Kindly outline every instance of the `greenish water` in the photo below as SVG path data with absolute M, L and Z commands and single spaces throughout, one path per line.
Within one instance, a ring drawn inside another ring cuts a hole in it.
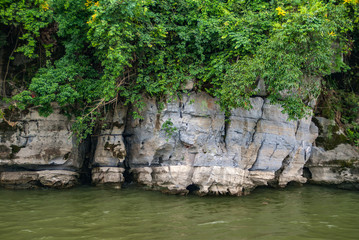
M 240 197 L 219 197 L 173 196 L 131 188 L 122 190 L 104 189 L 89 187 L 81 187 L 69 190 L 29 190 L 13 191 L 0 189 L 0 240 L 18 239 L 133 239 L 266 239 L 359 239 L 359 193 L 355 192 L 311 186 L 305 187 L 291 187 L 284 190 L 276 189 L 258 189 L 248 196 Z

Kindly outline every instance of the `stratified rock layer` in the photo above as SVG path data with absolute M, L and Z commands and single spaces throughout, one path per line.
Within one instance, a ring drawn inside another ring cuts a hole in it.
M 124 181 L 125 180 L 123 175 L 125 170 L 124 168 L 120 167 L 96 167 L 92 169 L 92 183 L 96 185 L 96 186 L 105 185 L 117 188 L 121 188 L 121 186 Z
M 96 138 L 95 144 L 92 145 L 95 150 L 91 164 L 92 172 L 92 182 L 96 185 L 108 185 L 120 188 L 124 180 L 123 174 L 125 170 L 124 166 L 124 162 L 126 155 L 126 151 L 123 134 L 125 127 L 125 122 L 127 114 L 127 108 L 120 105 L 107 114 L 105 127 L 95 136 L 92 138 Z
M 104 126 L 82 144 L 77 145 L 71 131 L 71 122 L 57 110 L 47 118 L 41 117 L 33 109 L 11 121 L 18 123 L 13 127 L 4 122 L 0 122 L 0 186 L 8 188 L 36 188 L 40 187 L 67 188 L 78 184 L 89 175 L 93 185 L 120 188 L 125 181 L 125 175 L 147 188 L 177 194 L 185 194 L 192 192 L 200 195 L 215 194 L 244 195 L 258 186 L 274 185 L 285 187 L 290 181 L 305 183 L 307 179 L 303 175 L 303 166 L 308 170 L 307 176 L 312 183 L 338 185 L 345 188 L 359 189 L 359 153 L 356 148 L 346 144 L 337 146 L 324 144 L 327 148 L 311 147 L 318 135 L 318 129 L 310 118 L 297 121 L 289 121 L 287 116 L 278 105 L 271 105 L 269 101 L 263 97 L 256 97 L 251 99 L 252 108 L 248 110 L 240 109 L 232 110 L 230 116 L 226 118 L 214 99 L 205 93 L 191 93 L 164 104 L 145 98 L 146 106 L 139 114 L 144 118 L 135 119 L 127 113 L 137 110 L 118 105 L 108 112 Z M 333 130 L 343 140 L 342 134 L 331 121 L 317 117 L 316 122 L 321 130 L 318 145 L 325 143 L 328 136 L 333 136 L 329 130 Z
M 311 174 L 310 182 L 318 184 L 331 185 L 336 185 L 341 188 L 352 189 L 359 189 L 359 151 L 354 147 L 348 144 L 341 144 L 334 149 L 327 151 L 321 148 L 313 147 L 312 155 L 306 166 L 309 170 Z
M 5 172 L 0 172 L 0 185 L 6 188 L 13 189 L 23 189 L 43 187 L 56 188 L 62 189 L 64 188 L 68 188 L 72 187 L 78 183 L 79 174 L 75 172 L 71 171 L 59 170 L 45 170 L 43 171 L 27 171 Z
M 12 127 L 8 126 L 5 122 L 1 122 L 0 135 L 0 169 L 1 177 L 0 186 L 19 188 L 29 188 L 42 186 L 46 187 L 65 188 L 70 187 L 78 183 L 79 171 L 82 167 L 85 156 L 84 145 L 77 146 L 70 130 L 71 121 L 61 114 L 55 106 L 55 112 L 46 118 L 40 116 L 36 111 L 31 110 L 26 113 L 19 116 L 13 122 L 17 124 Z
M 0 140 L 0 166 L 14 166 L 37 169 L 43 166 L 51 166 L 55 168 L 59 166 L 63 169 L 79 169 L 82 165 L 84 156 L 82 156 L 79 148 L 74 145 L 75 141 L 70 130 L 71 124 L 67 117 L 59 113 L 57 108 L 54 113 L 47 117 L 42 117 L 35 111 L 31 111 L 15 120 L 17 124 L 13 127 L 8 126 L 1 129 Z M 7 124 L 2 121 L 2 125 Z
M 148 98 L 146 107 L 141 113 L 143 120 L 136 120 L 128 119 L 125 133 L 128 146 L 128 161 L 135 179 L 139 183 L 151 188 L 159 189 L 173 193 L 187 193 L 194 186 L 198 194 L 222 194 L 241 195 L 248 192 L 256 186 L 265 185 L 271 182 L 276 182 L 283 187 L 292 180 L 303 183 L 307 180 L 302 176 L 303 166 L 309 158 L 312 144 L 317 135 L 317 129 L 310 119 L 305 119 L 298 121 L 290 121 L 279 106 L 269 104 L 269 101 L 259 97 L 251 99 L 252 109 L 248 110 L 238 109 L 233 110 L 230 117 L 226 120 L 224 114 L 216 103 L 215 99 L 204 93 L 194 94 L 189 95 L 183 94 L 180 100 L 173 101 L 167 104 L 161 112 L 154 100 Z

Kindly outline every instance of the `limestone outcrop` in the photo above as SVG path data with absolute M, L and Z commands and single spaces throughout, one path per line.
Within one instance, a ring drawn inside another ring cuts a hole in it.
M 326 151 L 322 148 L 314 147 L 313 146 L 312 155 L 306 166 L 309 170 L 311 175 L 310 178 L 310 182 L 318 184 L 331 185 L 336 185 L 341 188 L 352 189 L 359 189 L 359 151 L 354 147 L 348 144 L 341 144 L 334 149 Z
M 319 135 L 316 141 L 316 146 L 312 148 L 312 154 L 305 166 L 309 172 L 308 178 L 311 183 L 326 185 L 335 185 L 340 188 L 351 189 L 359 189 L 359 149 L 348 144 L 345 136 L 333 120 L 331 120 L 321 117 L 316 117 L 314 120 L 319 128 Z
M 24 189 L 44 187 L 55 188 L 63 189 L 72 187 L 78 184 L 79 174 L 75 172 L 71 171 L 61 170 L 45 170 L 41 171 L 22 171 L 4 172 L 0 172 L 0 186 L 10 189 Z
M 85 145 L 76 146 L 75 140 L 70 131 L 71 121 L 59 112 L 57 107 L 55 111 L 47 118 L 39 116 L 36 110 L 31 110 L 17 115 L 13 122 L 13 127 L 9 126 L 6 122 L 0 122 L 0 186 L 24 188 L 29 188 L 43 186 L 48 187 L 65 188 L 70 187 L 78 183 L 79 177 L 78 173 L 82 167 L 85 156 Z
M 36 188 L 41 187 L 64 188 L 71 187 L 82 182 L 88 176 L 93 185 L 120 188 L 126 180 L 131 180 L 147 188 L 177 194 L 185 194 L 192 192 L 200 195 L 215 194 L 244 195 L 258 186 L 285 186 L 290 182 L 304 183 L 309 179 L 311 183 L 326 184 L 334 184 L 347 188 L 358 188 L 359 177 L 358 173 L 359 153 L 356 148 L 344 143 L 334 147 L 325 140 L 335 132 L 335 138 L 344 141 L 342 134 L 331 121 L 321 118 L 315 118 L 315 125 L 310 118 L 290 122 L 287 115 L 283 114 L 280 106 L 271 104 L 264 96 L 251 98 L 252 109 L 234 109 L 228 117 L 221 110 L 215 99 L 205 93 L 190 92 L 179 96 L 164 104 L 150 98 L 143 98 L 147 105 L 139 112 L 142 118 L 134 119 L 130 113 L 137 110 L 119 104 L 108 112 L 102 128 L 96 130 L 94 134 L 78 146 L 71 132 L 71 121 L 55 107 L 55 112 L 47 118 L 42 117 L 34 110 L 22 113 L 11 121 L 18 123 L 13 127 L 4 122 L 0 122 L 0 186 L 8 188 Z M 304 166 L 307 174 L 302 174 Z
M 183 94 L 180 99 L 171 101 L 160 111 L 158 103 L 148 98 L 146 107 L 141 113 L 143 120 L 128 120 L 125 132 L 128 149 L 128 161 L 135 180 L 139 183 L 154 189 L 159 189 L 166 192 L 187 193 L 194 187 L 195 191 L 200 194 L 222 194 L 241 195 L 247 193 L 257 186 L 266 185 L 274 183 L 284 186 L 291 181 L 297 181 L 303 183 L 307 180 L 302 176 L 303 166 L 310 156 L 312 144 L 317 135 L 317 129 L 310 119 L 305 119 L 298 121 L 288 121 L 287 115 L 283 114 L 279 106 L 271 105 L 268 100 L 258 97 L 251 99 L 252 109 L 248 110 L 236 109 L 232 111 L 231 116 L 227 119 L 216 103 L 215 99 L 204 93 L 194 93 L 189 95 Z
M 93 144 L 94 153 L 90 167 L 92 170 L 92 183 L 96 185 L 110 185 L 119 189 L 124 181 L 124 177 L 123 175 L 125 171 L 124 165 L 124 161 L 126 157 L 126 151 L 123 134 L 125 127 L 127 112 L 127 107 L 119 106 L 107 114 L 106 121 L 104 128 L 93 137 Z

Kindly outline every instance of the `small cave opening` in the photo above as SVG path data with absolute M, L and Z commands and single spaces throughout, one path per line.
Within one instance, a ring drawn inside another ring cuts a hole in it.
M 191 184 L 187 186 L 186 189 L 187 190 L 189 191 L 188 194 L 192 194 L 200 190 L 200 187 L 198 185 L 194 184 Z
M 307 178 L 308 180 L 312 179 L 312 174 L 308 167 L 304 167 L 303 170 L 303 177 Z
M 79 172 L 80 175 L 79 180 L 82 185 L 91 185 L 92 181 L 92 169 L 91 165 L 94 154 L 94 150 L 96 149 L 97 141 L 97 139 L 92 137 L 93 136 L 88 136 L 84 141 L 80 143 L 79 148 L 79 152 L 80 150 L 82 157 L 83 155 L 83 162 Z
M 124 180 L 123 187 L 125 187 L 129 185 L 134 182 L 134 177 L 132 172 L 130 171 L 131 169 L 129 165 L 128 160 L 126 159 L 123 164 L 123 165 L 125 169 L 124 174 L 123 172 Z

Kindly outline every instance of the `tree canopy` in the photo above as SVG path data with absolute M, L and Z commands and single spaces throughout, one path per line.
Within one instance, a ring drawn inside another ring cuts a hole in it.
M 57 102 L 65 114 L 74 116 L 77 120 L 73 127 L 74 131 L 84 137 L 89 133 L 99 117 L 103 106 L 119 101 L 125 104 L 132 104 L 140 109 L 143 104 L 143 94 L 163 100 L 175 99 L 187 81 L 194 81 L 196 91 L 205 91 L 217 98 L 224 111 L 239 107 L 250 108 L 249 98 L 258 94 L 257 84 L 260 78 L 266 85 L 268 97 L 272 103 L 280 103 L 292 119 L 305 117 L 308 113 L 310 102 L 318 97 L 323 87 L 322 76 L 350 69 L 342 58 L 352 53 L 359 19 L 359 0 L 155 0 L 4 0 L 0 4 L 0 22 L 2 29 L 0 37 L 6 35 L 6 41 L 0 41 L 0 46 L 8 44 L 12 51 L 8 55 L 10 64 L 16 54 L 22 54 L 30 61 L 37 61 L 26 82 L 3 77 L 3 98 L 11 97 L 5 87 L 14 88 L 21 83 L 20 91 L 10 99 L 17 107 L 38 106 L 40 114 L 47 115 L 52 112 L 51 102 Z

